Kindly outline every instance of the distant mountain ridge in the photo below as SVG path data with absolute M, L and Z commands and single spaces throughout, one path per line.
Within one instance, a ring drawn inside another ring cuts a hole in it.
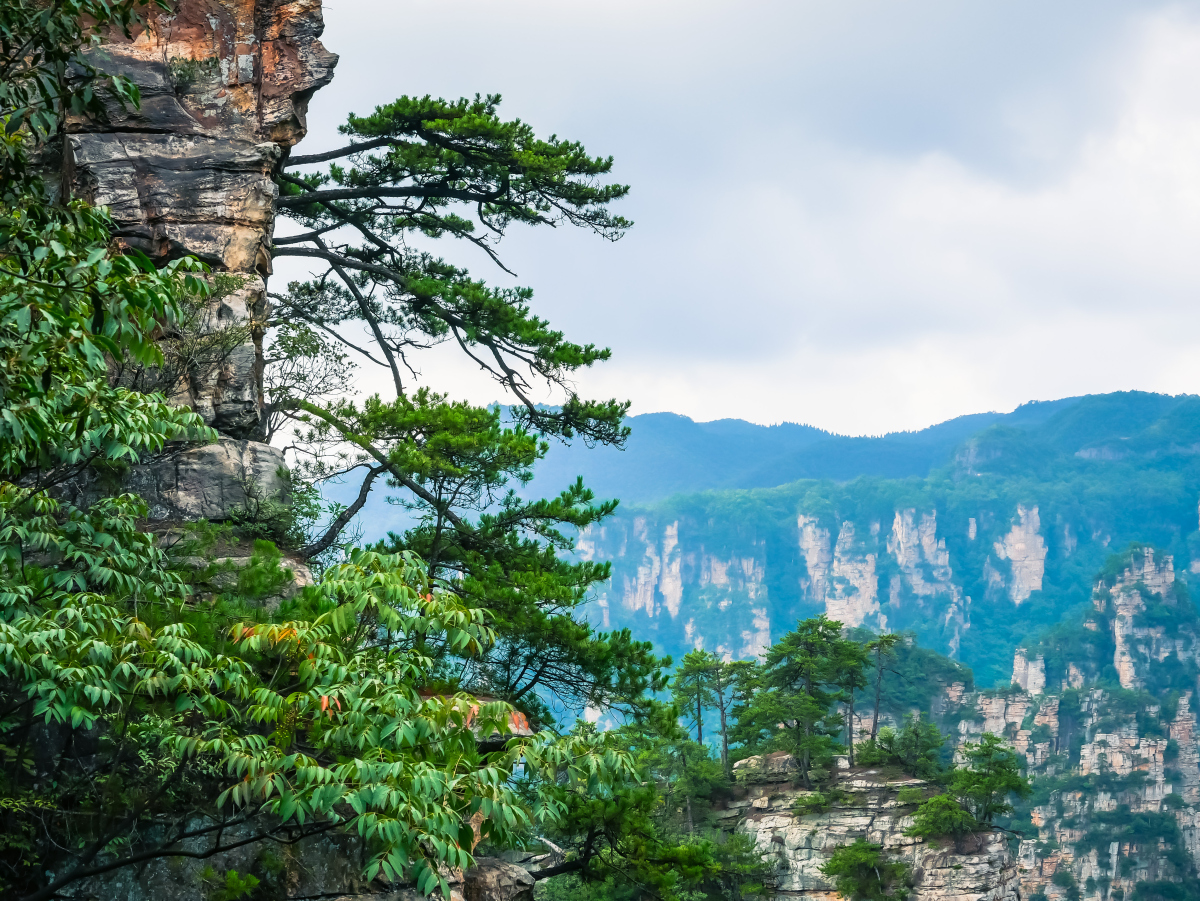
M 990 426 L 1029 427 L 1043 422 L 1087 399 L 1077 397 L 1024 404 L 1008 414 L 994 412 L 964 415 L 917 431 L 891 433 L 876 437 L 841 436 L 809 425 L 791 423 L 763 426 L 732 418 L 700 423 L 676 413 L 639 414 L 626 419 L 632 431 L 625 449 L 554 445 L 524 492 L 527 496 L 553 494 L 580 475 L 600 498 L 619 498 L 624 506 L 651 503 L 677 494 L 708 490 L 772 487 L 801 479 L 828 479 L 846 481 L 863 476 L 894 478 L 922 476 L 948 461 L 956 447 Z
M 650 503 L 623 503 L 614 517 L 580 537 L 578 552 L 589 559 L 613 564 L 613 579 L 597 591 L 595 621 L 604 628 L 626 627 L 677 657 L 697 645 L 735 658 L 758 654 L 803 617 L 823 612 L 847 625 L 914 630 L 925 646 L 950 654 L 973 668 L 982 685 L 1008 680 L 1015 647 L 1089 601 L 1093 576 L 1113 553 L 1137 542 L 1172 554 L 1181 579 L 1200 581 L 1200 397 L 1126 392 L 1022 406 L 1012 413 L 966 417 L 907 436 L 864 439 L 819 438 L 780 464 L 794 474 L 802 463 L 824 478 L 795 478 L 769 487 L 680 492 Z M 749 479 L 765 469 L 748 466 L 719 474 L 722 479 Z M 857 469 L 819 448 L 834 447 L 848 460 L 858 446 Z M 603 476 L 593 480 L 604 496 Z

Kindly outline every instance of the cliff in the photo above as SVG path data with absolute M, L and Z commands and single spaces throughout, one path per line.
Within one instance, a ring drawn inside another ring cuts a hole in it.
M 141 90 L 140 110 L 109 106 L 105 120 L 71 120 L 62 152 L 62 188 L 72 195 L 111 208 L 118 244 L 141 251 L 158 263 L 191 254 L 211 266 L 216 289 L 193 322 L 201 338 L 219 333 L 237 337 L 213 365 L 183 367 L 163 387 L 174 402 L 192 407 L 221 436 L 215 444 L 175 447 L 122 473 L 120 486 L 93 472 L 67 488 L 78 505 L 117 488 L 139 494 L 149 503 L 149 530 L 175 534 L 178 526 L 204 519 L 221 522 L 261 499 L 288 502 L 284 453 L 259 440 L 263 397 L 263 333 L 269 310 L 266 289 L 278 191 L 273 177 L 279 162 L 304 135 L 307 103 L 313 92 L 330 81 L 337 58 L 318 41 L 323 28 L 320 0 L 179 0 L 168 13 L 154 7 L 129 39 L 116 32 L 91 52 L 90 62 L 101 72 L 128 76 Z M 264 897 L 342 898 L 411 901 L 424 897 L 415 890 L 363 880 L 364 847 L 356 835 L 328 834 L 297 843 L 256 841 L 236 846 L 246 827 L 234 824 L 223 837 L 235 849 L 211 855 L 215 837 L 207 834 L 182 841 L 180 857 L 155 859 L 71 885 L 71 898 L 198 901 L 222 894 L 227 872 L 258 877 Z M 533 880 L 523 869 L 502 861 L 480 857 L 472 870 L 447 874 L 454 897 L 461 901 L 500 901 L 531 896 Z M 230 579 L 251 561 L 248 546 L 237 546 L 215 559 L 186 558 L 183 563 Z M 298 583 L 311 578 L 302 561 L 284 559 Z
M 903 835 L 917 804 L 911 800 L 925 791 L 926 782 L 883 769 L 865 767 L 839 769 L 821 795 L 801 789 L 794 780 L 799 770 L 791 757 L 783 752 L 761 757 L 750 757 L 735 764 L 739 795 L 719 814 L 724 827 L 744 832 L 777 868 L 772 891 L 773 897 L 831 901 L 839 897 L 820 869 L 835 849 L 861 838 L 882 845 L 888 858 L 907 863 L 911 876 L 911 896 L 916 901 L 968 899 L 975 901 L 1019 901 L 1017 864 L 1002 833 L 990 832 L 968 838 L 956 847 L 953 842 L 929 841 Z
M 1113 552 L 1136 541 L 1156 545 L 1179 560 L 1185 582 L 1200 570 L 1200 457 L 1192 434 L 1200 432 L 1200 399 L 1154 397 L 1155 406 L 1125 420 L 1109 411 L 1115 396 L 1082 399 L 1031 431 L 992 430 L 966 442 L 955 459 L 924 478 L 796 482 L 772 488 L 680 495 L 648 507 L 626 509 L 580 536 L 577 551 L 582 558 L 613 563 L 613 580 L 600 591 L 593 620 L 604 628 L 628 627 L 677 657 L 697 646 L 736 658 L 757 653 L 806 617 L 824 613 L 847 625 L 916 633 L 921 643 L 969 664 L 982 684 L 1007 683 L 1015 650 L 1088 600 L 1091 579 Z
M 110 103 L 105 121 L 75 119 L 69 123 L 62 164 L 64 187 L 75 196 L 109 207 L 118 226 L 116 240 L 160 262 L 191 254 L 232 278 L 230 290 L 216 292 L 194 325 L 201 335 L 223 331 L 240 339 L 210 365 L 187 365 L 162 387 L 174 401 L 194 408 L 222 436 L 218 445 L 178 449 L 131 472 L 127 484 L 150 502 L 153 521 L 223 520 L 248 501 L 248 487 L 269 498 L 285 494 L 282 451 L 257 441 L 262 409 L 263 332 L 268 312 L 266 288 L 278 190 L 272 176 L 279 161 L 304 135 L 307 104 L 314 91 L 331 80 L 337 58 L 318 41 L 323 28 L 320 0 L 181 0 L 170 13 L 153 8 L 130 40 L 116 32 L 91 52 L 90 61 L 101 71 L 125 75 L 140 88 L 142 108 L 128 111 Z M 86 482 L 75 487 L 83 502 L 103 487 Z
M 1149 549 L 1133 551 L 1095 585 L 1089 610 L 1081 616 L 1015 653 L 1012 689 L 971 694 L 952 687 L 945 700 L 946 717 L 963 742 L 987 731 L 1006 736 L 1025 759 L 1035 794 L 1018 813 L 1014 825 L 1031 836 L 1020 842 L 1018 869 L 1023 897 L 1099 901 L 1136 897 L 1194 897 L 1200 854 L 1200 768 L 1195 714 L 1200 622 L 1169 557 Z

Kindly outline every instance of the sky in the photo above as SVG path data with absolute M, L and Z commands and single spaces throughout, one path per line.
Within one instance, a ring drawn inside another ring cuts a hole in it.
M 633 413 L 672 411 L 694 418 L 805 422 L 848 435 L 920 428 L 964 413 L 1010 409 L 1027 400 L 1134 389 L 1180 394 L 1200 389 L 1200 4 L 1109 2 L 1008 3 L 696 0 L 325 0 L 325 46 L 341 55 L 334 82 L 313 97 L 303 153 L 342 145 L 335 128 L 351 111 L 363 113 L 400 95 L 502 93 L 502 113 L 616 158 L 614 178 L 633 189 L 614 209 L 636 225 L 616 244 L 572 229 L 513 229 L 498 248 L 520 283 L 535 289 L 534 310 L 575 340 L 612 347 L 613 358 L 576 378 L 582 396 L 631 399 Z M 445 347 L 420 362 L 422 379 L 453 396 L 483 403 L 506 398 Z M 496 284 L 515 283 L 476 250 L 439 241 L 434 250 Z M 296 260 L 280 260 L 278 279 L 298 277 Z M 368 391 L 381 374 L 363 372 L 359 384 Z

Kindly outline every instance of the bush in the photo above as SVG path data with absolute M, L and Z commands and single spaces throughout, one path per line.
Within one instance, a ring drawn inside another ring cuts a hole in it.
M 858 748 L 857 762 L 864 765 L 895 765 L 914 776 L 927 779 L 937 778 L 944 771 L 940 759 L 942 748 L 946 740 L 935 724 L 912 719 L 909 715 L 900 731 L 885 727 L 880 730 L 877 739 L 865 743 Z
M 943 794 L 932 797 L 921 804 L 914 815 L 914 824 L 905 831 L 906 835 L 924 837 L 953 837 L 956 841 L 964 836 L 982 828 L 982 824 L 954 798 L 949 795 Z
M 813 792 L 800 796 L 794 804 L 793 811 L 796 816 L 803 816 L 811 814 L 827 812 L 836 803 L 844 802 L 849 799 L 850 794 L 836 788 L 832 788 L 825 792 Z
M 846 898 L 856 901 L 884 901 L 888 899 L 904 899 L 908 894 L 906 883 L 910 871 L 905 864 L 885 859 L 881 845 L 868 842 L 860 838 L 851 845 L 838 848 L 827 863 L 820 868 L 823 874 L 832 878 L 837 891 Z

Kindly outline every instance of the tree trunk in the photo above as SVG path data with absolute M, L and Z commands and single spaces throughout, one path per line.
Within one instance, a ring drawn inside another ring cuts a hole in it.
M 851 689 L 849 695 L 849 700 L 847 705 L 848 739 L 848 750 L 849 764 L 851 768 L 854 766 L 854 735 L 853 731 L 854 723 L 854 698 L 853 689 Z
M 697 686 L 698 690 L 697 695 L 697 730 L 698 736 L 697 741 L 699 744 L 703 744 L 702 720 L 702 711 L 700 687 L 700 683 L 697 681 Z
M 692 808 L 690 796 L 686 796 L 686 810 L 689 834 L 694 834 L 695 831 L 692 812 Z
M 877 738 L 879 714 L 881 699 L 882 665 L 882 648 L 878 646 L 876 650 L 877 662 L 877 668 L 876 687 L 872 725 L 871 732 L 871 740 L 873 741 Z
M 721 757 L 723 769 L 728 780 L 732 781 L 732 777 L 729 760 L 728 732 L 726 710 L 723 695 L 719 696 L 719 709 L 721 728 Z

